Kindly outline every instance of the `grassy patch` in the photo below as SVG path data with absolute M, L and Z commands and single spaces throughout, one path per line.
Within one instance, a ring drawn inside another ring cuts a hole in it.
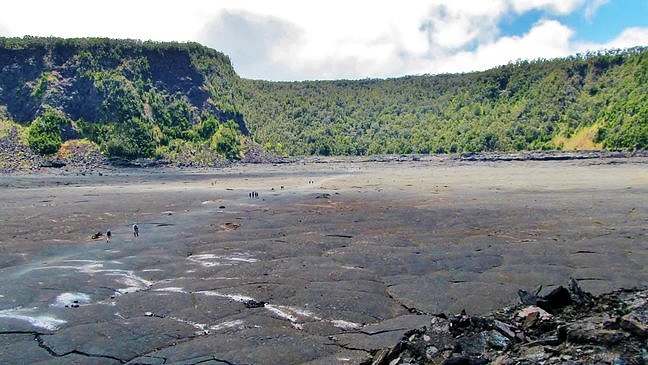
M 603 149 L 602 143 L 595 143 L 594 139 L 600 127 L 599 123 L 591 126 L 578 129 L 569 137 L 562 135 L 557 135 L 552 139 L 552 143 L 557 146 L 560 146 L 562 150 L 594 150 Z
M 58 157 L 65 159 L 70 159 L 76 156 L 81 157 L 94 153 L 98 153 L 99 149 L 97 145 L 93 142 L 87 139 L 75 139 L 63 142 L 58 152 Z
M 10 120 L 6 119 L 1 119 L 0 117 L 0 138 L 6 138 L 11 130 L 14 128 L 17 128 L 19 135 L 23 131 L 24 127 Z
M 197 142 L 189 142 L 181 140 L 174 140 L 169 148 L 159 148 L 155 155 L 163 156 L 169 159 L 169 161 L 175 164 L 191 164 L 195 166 L 212 166 L 224 163 L 225 159 L 214 150 L 210 148 L 208 144 Z

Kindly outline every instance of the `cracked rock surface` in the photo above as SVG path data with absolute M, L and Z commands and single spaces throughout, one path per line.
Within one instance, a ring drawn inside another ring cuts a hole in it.
M 618 290 L 595 297 L 581 290 L 576 281 L 572 279 L 569 290 L 561 287 L 568 296 L 563 300 L 546 294 L 538 303 L 542 308 L 526 303 L 528 297 L 521 297 L 522 304 L 508 307 L 483 316 L 471 316 L 463 314 L 433 316 L 425 325 L 405 333 L 396 345 L 377 351 L 372 359 L 366 360 L 366 364 L 380 365 L 385 364 L 530 364 L 645 364 L 648 359 L 647 341 L 648 334 L 638 328 L 646 328 L 648 308 L 648 289 L 640 288 Z M 627 323 L 630 316 L 634 319 L 633 324 Z
M 480 331 L 464 343 L 463 348 L 510 347 L 517 327 L 554 314 L 543 303 L 546 294 L 561 298 L 560 284 L 572 276 L 583 290 L 597 295 L 617 288 L 638 286 L 647 281 L 648 172 L 645 159 L 599 159 L 568 161 L 523 161 L 473 162 L 432 160 L 415 161 L 300 163 L 276 165 L 242 165 L 217 170 L 115 169 L 98 174 L 0 175 L 0 363 L 185 364 L 355 364 L 390 357 L 389 349 L 414 330 L 435 320 L 437 314 L 466 312 L 468 316 L 480 316 L 518 301 L 518 289 L 544 285 L 543 291 L 520 296 L 535 303 L 519 324 L 505 323 Z M 600 315 L 596 323 L 614 323 L 592 337 L 591 321 L 575 321 L 566 329 L 565 338 L 601 346 L 595 342 L 617 343 L 628 336 L 646 336 L 645 312 L 633 311 L 610 318 Z M 424 334 L 438 342 L 437 350 L 453 341 L 442 331 Z M 555 339 L 543 337 L 538 346 L 554 346 Z M 131 225 L 139 225 L 139 237 L 133 237 Z M 107 229 L 112 231 L 111 241 L 105 242 Z

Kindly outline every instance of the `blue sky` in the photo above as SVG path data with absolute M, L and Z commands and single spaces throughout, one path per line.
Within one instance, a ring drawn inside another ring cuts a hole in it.
M 593 14 L 587 14 L 585 4 L 573 12 L 566 15 L 554 15 L 553 17 L 574 30 L 576 40 L 597 43 L 606 43 L 611 41 L 625 29 L 631 27 L 648 27 L 648 1 L 640 0 L 617 0 L 607 2 L 599 6 Z M 499 25 L 503 35 L 522 35 L 536 23 L 544 17 L 552 17 L 552 13 L 539 9 L 535 9 L 519 15 L 512 15 L 503 19 Z
M 408 75 L 465 72 L 483 70 L 520 59 L 554 58 L 603 49 L 648 46 L 648 0 L 412 0 L 408 1 L 312 0 L 134 0 L 23 0 L 4 3 L 0 15 L 0 36 L 108 37 L 163 41 L 195 41 L 228 54 L 238 74 L 247 78 L 274 80 L 339 79 L 383 78 Z

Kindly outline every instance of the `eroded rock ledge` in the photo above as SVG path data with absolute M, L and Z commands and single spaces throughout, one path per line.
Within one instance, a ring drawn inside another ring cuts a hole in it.
M 418 364 L 468 365 L 487 364 L 645 364 L 648 359 L 648 289 L 622 289 L 595 297 L 581 290 L 573 278 L 567 287 L 559 287 L 540 297 L 541 288 L 535 294 L 520 290 L 520 304 L 500 310 L 485 316 L 469 316 L 464 313 L 456 315 L 433 315 L 425 326 L 408 331 L 395 346 L 374 351 L 372 358 L 364 363 L 375 365 Z

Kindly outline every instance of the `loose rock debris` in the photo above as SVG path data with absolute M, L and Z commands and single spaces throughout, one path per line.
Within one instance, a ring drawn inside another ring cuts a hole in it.
M 483 316 L 470 316 L 465 313 L 447 316 L 443 314 L 435 315 L 427 325 L 407 332 L 396 346 L 373 351 L 373 357 L 362 363 L 369 365 L 423 364 L 464 365 L 491 364 L 645 364 L 648 359 L 648 289 L 622 289 L 595 297 L 581 289 L 572 278 L 567 287 L 560 286 L 544 296 L 520 290 L 521 303 Z
M 220 229 L 224 231 L 232 231 L 236 230 L 240 228 L 241 224 L 232 222 L 226 222 L 220 226 Z

